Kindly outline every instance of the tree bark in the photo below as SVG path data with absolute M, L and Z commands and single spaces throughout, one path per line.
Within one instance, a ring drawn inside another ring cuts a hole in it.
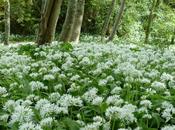
M 81 29 L 82 24 L 83 20 L 84 12 L 85 0 L 78 0 L 77 2 L 77 6 L 75 16 L 74 23 L 73 21 L 72 35 L 70 40 L 76 43 L 80 42 L 79 41 L 79 40 Z
M 101 36 L 101 40 L 103 40 L 103 38 L 105 35 L 107 31 L 109 25 L 110 19 L 111 16 L 115 5 L 116 0 L 112 0 L 111 4 L 109 8 L 109 12 L 108 13 L 103 26 Z
M 116 15 L 114 26 L 112 32 L 107 41 L 107 42 L 112 41 L 115 35 L 115 34 L 119 27 L 120 21 L 122 17 L 123 11 L 124 13 L 125 0 L 121 0 L 121 3 L 120 8 L 118 14 L 119 15 Z
M 175 38 L 175 27 L 174 30 L 171 40 L 171 44 L 174 44 Z
M 4 44 L 7 45 L 9 44 L 10 30 L 10 2 L 11 1 L 7 0 L 5 2 L 5 31 Z
M 72 31 L 73 27 L 73 24 L 75 17 L 76 8 L 77 0 L 69 0 L 67 11 L 66 16 L 62 29 L 60 37 L 60 41 L 66 42 L 70 42 L 71 40 L 72 33 L 73 29 Z
M 56 27 L 57 23 L 60 13 L 62 2 L 62 0 L 43 0 L 42 11 L 41 16 L 41 20 L 39 28 L 38 36 L 37 41 L 38 45 L 42 45 L 47 43 L 51 43 L 54 39 Z
M 146 45 L 149 41 L 149 38 L 151 30 L 151 26 L 154 18 L 154 11 L 156 10 L 160 3 L 160 0 L 154 0 L 152 6 L 151 11 L 150 9 L 150 13 L 148 18 L 148 22 L 145 32 L 145 43 Z

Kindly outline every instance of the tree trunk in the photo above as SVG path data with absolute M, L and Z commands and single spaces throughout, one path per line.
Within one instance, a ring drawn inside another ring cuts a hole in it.
M 46 44 L 47 43 L 51 43 L 54 39 L 56 27 L 57 23 L 60 13 L 62 2 L 62 0 L 43 0 L 41 15 L 41 20 L 39 28 L 38 36 L 37 41 L 38 45 Z
M 76 43 L 80 42 L 79 41 L 79 40 L 81 29 L 82 24 L 83 20 L 84 12 L 85 0 L 77 0 L 77 5 L 76 9 L 75 18 L 73 24 L 72 32 L 71 41 L 75 42 Z
M 103 40 L 103 38 L 105 35 L 107 31 L 109 25 L 110 19 L 111 16 L 115 5 L 116 0 L 112 0 L 111 4 L 109 8 L 109 12 L 108 13 L 103 26 L 101 36 L 101 40 Z
M 10 30 L 10 2 L 11 1 L 7 0 L 5 2 L 5 31 L 4 44 L 7 45 L 9 44 Z
M 171 40 L 171 44 L 174 44 L 175 36 L 175 27 L 174 30 Z
M 119 15 L 116 15 L 114 26 L 112 32 L 107 41 L 107 42 L 112 41 L 115 35 L 115 34 L 119 27 L 120 21 L 122 17 L 123 11 L 124 13 L 125 0 L 121 0 L 121 3 L 120 8 L 118 14 Z
M 148 22 L 145 32 L 145 43 L 147 44 L 149 42 L 149 38 L 151 30 L 151 26 L 154 18 L 154 12 L 159 5 L 160 4 L 160 0 L 154 0 L 152 6 L 152 7 L 150 11 L 149 17 L 148 18 Z
M 60 37 L 60 41 L 66 42 L 70 42 L 71 40 L 73 25 L 75 17 L 76 8 L 77 2 L 77 0 L 69 0 L 67 11 L 65 20 L 63 26 Z

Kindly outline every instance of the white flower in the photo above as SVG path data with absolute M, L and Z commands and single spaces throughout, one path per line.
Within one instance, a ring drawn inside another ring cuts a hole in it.
M 8 100 L 5 104 L 3 108 L 5 111 L 10 111 L 11 113 L 16 105 L 16 102 L 13 100 Z
M 54 121 L 52 117 L 48 117 L 46 118 L 45 118 L 40 121 L 40 125 L 43 127 L 51 127 L 53 122 Z
M 41 99 L 38 101 L 37 102 L 35 106 L 36 109 L 39 110 L 46 104 L 47 104 L 51 103 L 46 99 Z
M 161 78 L 162 81 L 172 81 L 173 80 L 173 76 L 169 74 L 165 73 L 163 73 L 160 78 Z
M 151 84 L 151 88 L 152 87 L 157 90 L 162 90 L 166 89 L 166 88 L 165 84 L 157 81 L 155 81 Z
M 0 97 L 3 96 L 1 97 L 6 97 L 8 95 L 7 92 L 6 88 L 4 87 L 0 87 Z
M 94 122 L 90 124 L 88 124 L 84 127 L 79 129 L 82 130 L 98 130 L 99 128 L 102 124 L 99 122 Z
M 41 127 L 41 126 L 33 124 L 32 122 L 28 122 L 23 124 L 19 127 L 19 130 L 43 130 Z
M 103 102 L 103 98 L 98 96 L 96 97 L 92 100 L 92 104 L 95 105 L 99 105 Z
M 144 78 L 139 81 L 142 83 L 146 83 L 147 84 L 151 82 L 149 79 L 145 78 Z
M 84 122 L 80 120 L 76 120 L 76 121 L 79 125 L 83 127 L 84 125 L 85 127 L 85 123 Z
M 101 86 L 106 86 L 106 85 L 108 81 L 106 79 L 102 79 L 101 81 L 100 79 L 98 85 Z
M 127 123 L 127 124 L 130 123 L 134 122 L 138 119 L 135 118 L 133 113 L 135 112 L 136 108 L 136 106 L 131 105 L 133 104 L 127 104 L 129 105 L 124 105 L 122 108 L 114 106 L 113 107 L 109 107 L 106 111 L 105 115 L 109 118 L 118 118 Z
M 119 94 L 121 91 L 122 90 L 121 87 L 116 86 L 113 90 L 112 88 L 111 94 Z
M 30 86 L 32 91 L 43 89 L 47 90 L 49 88 L 42 83 L 43 82 L 37 81 L 32 81 L 29 83 L 29 87 Z
M 26 100 L 29 100 L 33 102 L 34 101 L 38 101 L 39 100 L 39 96 L 37 96 L 33 94 L 29 95 L 26 97 Z
M 81 77 L 79 75 L 75 75 L 71 77 L 70 80 L 72 81 L 76 81 Z
M 89 58 L 88 57 L 84 57 L 80 62 L 81 65 L 89 65 L 91 63 Z
M 61 69 L 57 67 L 54 67 L 49 71 L 53 74 L 55 74 L 61 71 Z
M 115 81 L 114 80 L 113 76 L 109 75 L 111 76 L 109 76 L 105 79 L 109 82 Z
M 167 122 L 172 119 L 170 118 L 173 118 L 173 114 L 175 114 L 175 109 L 171 103 L 170 105 L 170 103 L 166 101 L 162 103 L 162 108 L 164 109 L 161 116 L 165 119 L 166 119 L 166 123 Z
M 97 95 L 98 89 L 96 88 L 91 88 L 90 90 L 84 93 L 83 98 L 84 100 L 90 103 Z
M 124 102 L 123 99 L 121 99 L 119 95 L 112 95 L 114 96 L 109 96 L 106 101 L 106 102 L 108 105 L 113 104 L 111 105 L 119 106 Z
M 80 88 L 80 86 L 79 86 L 74 83 L 73 82 L 70 86 L 70 88 L 66 91 L 69 92 L 74 92 L 79 90 Z
M 142 100 L 140 103 L 140 105 L 146 107 L 147 108 L 151 108 L 152 106 L 152 104 L 150 100 Z
M 53 102 L 57 102 L 59 100 L 60 96 L 61 95 L 57 92 L 53 93 L 51 93 L 49 97 L 50 101 Z
M 162 126 L 161 130 L 175 130 L 175 125 L 169 126 L 171 125 L 168 125 L 163 127 Z
M 150 119 L 153 117 L 149 114 L 145 114 L 144 113 L 143 118 Z
M 46 74 L 48 75 L 44 75 L 43 80 L 51 81 L 55 79 L 55 77 L 51 74 Z
M 29 100 L 26 100 L 22 102 L 22 105 L 26 107 L 28 107 L 33 103 Z
M 29 74 L 30 77 L 36 79 L 39 75 L 39 73 L 33 73 Z
M 49 104 L 44 104 L 42 108 L 40 108 L 40 114 L 42 118 L 48 117 L 49 116 L 54 113 L 54 111 L 55 105 L 53 104 L 47 103 Z
M 7 114 L 2 115 L 0 117 L 0 121 L 7 122 L 9 117 L 9 115 Z
M 61 90 L 63 86 L 61 85 L 63 84 L 59 84 L 55 86 L 54 85 L 54 90 L 57 91 L 57 90 Z
M 32 109 L 22 106 L 18 106 L 20 105 L 16 106 L 14 109 L 14 112 L 12 113 L 10 122 L 8 122 L 12 125 L 17 122 L 21 124 L 27 122 L 29 122 L 33 120 L 34 113 L 33 113 Z
M 70 95 L 66 94 L 65 94 L 61 96 L 57 103 L 61 106 L 63 107 L 76 106 L 82 106 L 83 104 L 81 103 L 83 103 L 81 99 L 79 98 L 81 97 L 74 97 Z
M 96 122 L 102 123 L 104 120 L 103 118 L 99 116 L 95 116 L 94 118 L 93 116 L 93 121 Z

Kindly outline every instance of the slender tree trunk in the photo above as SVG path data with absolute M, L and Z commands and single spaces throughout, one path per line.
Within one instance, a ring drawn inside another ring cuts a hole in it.
M 75 14 L 76 10 L 77 0 L 69 0 L 67 11 L 66 17 L 64 22 L 60 37 L 60 41 L 67 42 L 71 41 L 72 32 L 74 19 L 75 19 Z
M 171 40 L 171 44 L 174 44 L 175 38 L 175 27 L 174 30 Z
M 160 0 L 154 0 L 152 6 L 151 10 L 150 8 L 150 13 L 148 18 L 148 22 L 145 32 L 145 43 L 147 44 L 149 42 L 149 38 L 151 30 L 151 26 L 154 19 L 154 11 L 156 10 L 160 3 Z
M 11 1 L 7 0 L 5 2 L 5 31 L 4 44 L 7 45 L 9 44 L 10 30 L 10 2 Z
M 38 45 L 46 44 L 47 43 L 51 43 L 54 39 L 56 27 L 57 23 L 60 13 L 62 2 L 62 0 L 43 0 L 42 11 L 41 16 L 41 20 L 39 28 L 38 36 L 37 41 Z
M 81 29 L 82 24 L 83 20 L 84 12 L 85 0 L 77 0 L 77 6 L 76 10 L 75 17 L 73 24 L 72 32 L 71 41 L 75 42 L 76 43 L 80 42 L 79 41 L 79 40 Z
M 122 17 L 123 11 L 124 13 L 125 0 L 121 0 L 121 3 L 120 8 L 118 14 L 119 15 L 116 15 L 114 26 L 112 32 L 107 41 L 107 42 L 112 41 L 115 35 L 115 34 L 119 27 L 120 21 Z
M 101 40 L 103 40 L 103 38 L 105 35 L 107 31 L 109 25 L 110 19 L 111 16 L 115 5 L 116 0 L 112 0 L 111 4 L 109 8 L 109 12 L 108 13 L 103 26 L 101 36 Z

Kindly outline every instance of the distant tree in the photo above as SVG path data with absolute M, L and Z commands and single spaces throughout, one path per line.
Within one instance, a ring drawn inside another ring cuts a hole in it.
M 76 43 L 80 42 L 79 41 L 79 40 L 81 29 L 82 24 L 83 20 L 84 12 L 85 0 L 77 0 L 77 3 L 75 16 L 73 24 L 72 31 L 71 39 L 70 40 L 75 42 Z
M 148 21 L 145 31 L 145 43 L 148 43 L 149 42 L 149 38 L 151 30 L 152 23 L 155 17 L 155 14 L 154 13 L 159 5 L 161 1 L 162 0 L 153 0 L 152 6 L 150 10 L 150 13 L 148 17 Z
M 174 30 L 171 40 L 171 44 L 174 44 L 175 38 L 175 27 Z
M 114 25 L 112 31 L 112 32 L 109 37 L 107 41 L 107 42 L 112 41 L 115 35 L 117 30 L 118 30 L 121 18 L 122 18 L 122 15 L 124 11 L 125 4 L 125 0 L 121 0 L 120 8 L 118 13 L 116 15 Z
M 39 27 L 39 30 L 37 39 L 37 43 L 40 45 L 48 43 L 51 43 L 54 39 L 56 27 L 57 23 L 60 13 L 62 2 L 62 0 L 42 0 L 42 4 L 41 19 Z
M 4 40 L 4 44 L 7 45 L 9 44 L 10 30 L 10 1 L 8 0 L 4 0 L 5 8 L 5 16 L 4 14 L 5 18 L 5 33 Z
M 104 25 L 103 26 L 101 36 L 102 38 L 102 40 L 105 35 L 108 29 L 109 24 L 110 20 L 110 18 L 112 14 L 115 4 L 116 0 L 112 0 L 111 3 L 110 7 L 109 8 L 107 16 L 104 22 Z
M 67 42 L 71 41 L 71 39 L 73 28 L 74 21 L 76 12 L 77 0 L 69 0 L 68 5 L 66 16 L 62 29 L 60 37 L 60 41 Z

